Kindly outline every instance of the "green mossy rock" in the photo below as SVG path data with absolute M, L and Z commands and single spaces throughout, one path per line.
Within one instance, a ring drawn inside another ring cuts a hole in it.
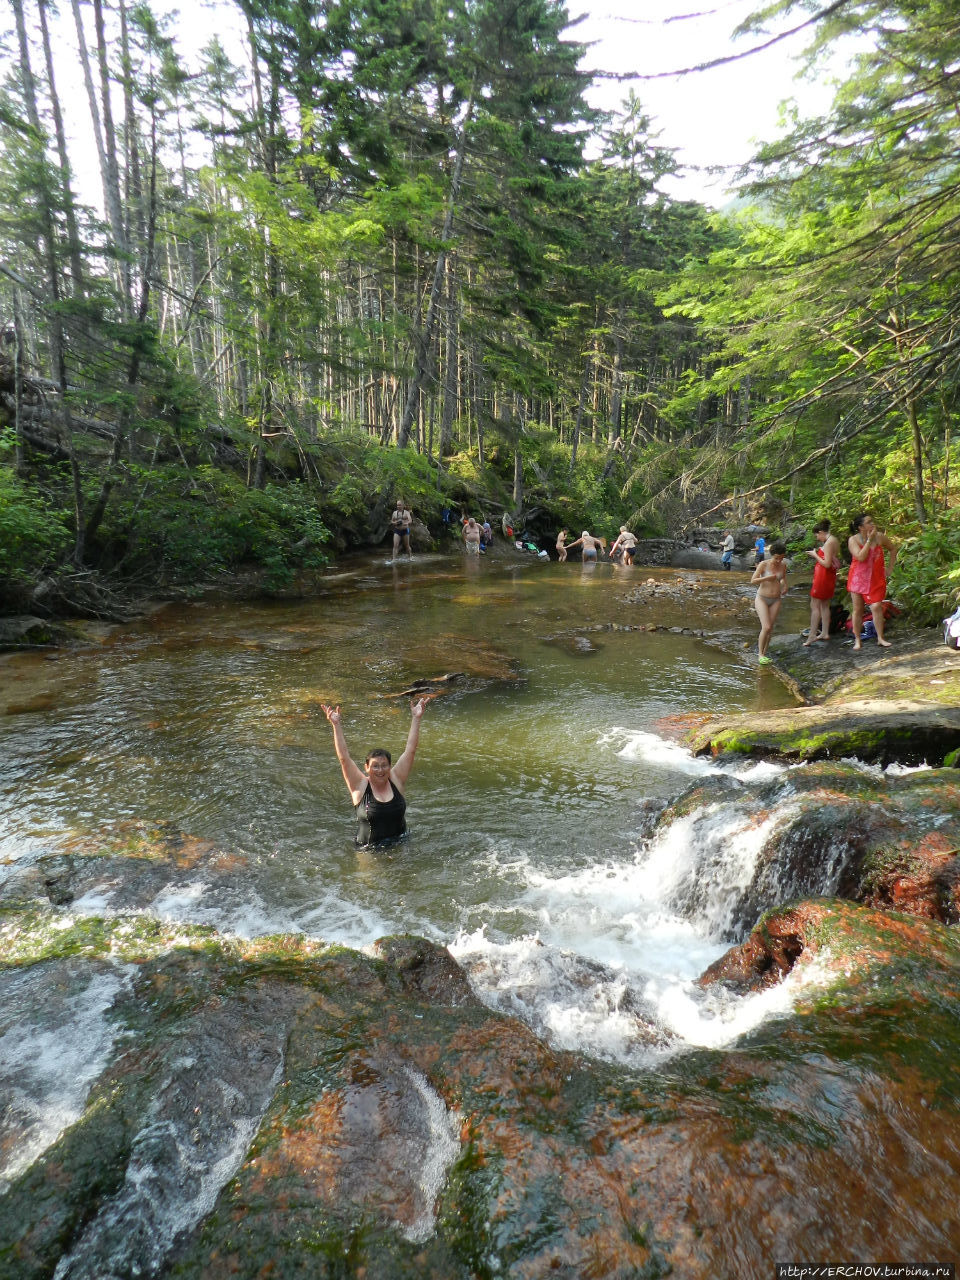
M 331 1277 L 448 1280 L 503 1276 L 717 1277 L 736 1259 L 743 1274 L 763 1275 L 771 1257 L 833 1259 L 951 1257 L 959 1152 L 954 1137 L 960 1074 L 960 938 L 946 927 L 833 901 L 816 901 L 765 918 L 754 937 L 794 939 L 789 963 L 809 976 L 795 1009 L 729 1050 L 700 1050 L 632 1071 L 547 1048 L 525 1025 L 480 1006 L 444 950 L 417 938 L 385 939 L 374 957 L 282 936 L 246 942 L 129 918 L 109 922 L 10 912 L 3 918 L 3 977 L 76 984 L 115 967 L 126 985 L 106 1014 L 118 1034 L 80 1113 L 20 1174 L 0 1201 L 0 1271 L 7 1280 L 48 1280 L 60 1259 L 70 1258 L 69 1276 L 152 1274 L 161 1278 Z M 194 1209 L 172 1233 L 165 1218 L 194 1193 Z

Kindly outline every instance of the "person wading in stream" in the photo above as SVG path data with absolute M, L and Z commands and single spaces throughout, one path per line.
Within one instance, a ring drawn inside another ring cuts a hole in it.
M 761 628 L 758 640 L 758 663 L 765 665 L 773 661 L 766 655 L 775 622 L 781 606 L 782 596 L 787 592 L 786 567 L 785 563 L 786 545 L 778 541 L 770 545 L 770 558 L 757 565 L 750 582 L 758 586 L 754 606 L 761 623 Z
M 395 843 L 405 836 L 405 786 L 412 769 L 419 741 L 420 723 L 428 698 L 411 703 L 411 723 L 404 751 L 393 766 L 389 752 L 382 748 L 375 748 L 368 754 L 362 770 L 349 755 L 343 731 L 340 706 L 320 705 L 333 729 L 334 745 L 346 785 L 357 813 L 357 833 L 355 842 L 358 847 L 379 846 Z
M 568 552 L 578 546 L 582 545 L 582 561 L 586 563 L 591 562 L 596 563 L 598 558 L 598 552 L 603 550 L 603 539 L 593 536 L 586 529 L 578 539 L 565 545 Z

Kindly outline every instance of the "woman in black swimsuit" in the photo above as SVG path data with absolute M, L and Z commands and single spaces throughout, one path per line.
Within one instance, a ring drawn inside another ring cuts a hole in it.
M 358 826 L 355 842 L 359 847 L 397 842 L 406 833 L 404 789 L 413 765 L 419 739 L 420 723 L 428 698 L 411 703 L 411 723 L 405 748 L 395 765 L 391 765 L 391 756 L 385 749 L 377 748 L 368 754 L 362 771 L 349 755 L 343 732 L 340 707 L 320 704 L 333 729 L 334 745 L 344 778 L 357 814 Z

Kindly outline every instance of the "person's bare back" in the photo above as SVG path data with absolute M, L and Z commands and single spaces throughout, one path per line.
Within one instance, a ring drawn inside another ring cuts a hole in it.
M 572 543 L 567 544 L 567 551 L 571 550 L 577 546 L 582 546 L 582 559 L 595 561 L 603 547 L 603 540 L 593 536 L 584 530 L 580 537 Z

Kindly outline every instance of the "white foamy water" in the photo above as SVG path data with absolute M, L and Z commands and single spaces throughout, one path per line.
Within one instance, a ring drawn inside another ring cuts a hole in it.
M 708 756 L 697 756 L 680 743 L 668 740 L 655 733 L 615 726 L 599 737 L 597 746 L 613 749 L 619 758 L 653 766 L 670 773 L 691 777 L 728 776 L 743 781 L 776 777 L 792 767 L 770 761 L 743 761 L 718 763 Z
M 403 1234 L 413 1243 L 423 1243 L 433 1235 L 436 1225 L 436 1204 L 450 1169 L 460 1154 L 460 1114 L 450 1111 L 422 1073 L 404 1065 L 403 1070 L 422 1105 L 426 1138 L 415 1169 L 405 1171 L 415 1179 L 421 1197 L 420 1210 L 415 1221 L 403 1230 Z
M 469 975 L 475 990 L 489 1007 L 516 1016 L 555 1046 L 642 1068 L 687 1047 L 725 1047 L 773 1017 L 788 1014 L 799 994 L 825 980 L 824 965 L 796 966 L 783 981 L 759 993 L 739 996 L 721 987 L 699 988 L 692 973 L 620 969 L 586 965 L 577 954 L 549 945 L 536 936 L 505 944 L 493 942 L 482 931 L 457 937 L 449 949 Z M 723 946 L 716 948 L 714 958 L 723 953 Z M 674 969 L 700 968 L 684 964 Z
M 504 943 L 489 936 L 486 928 L 461 932 L 449 949 L 469 973 L 478 996 L 494 1008 L 517 1015 L 555 1045 L 630 1063 L 646 1062 L 687 1045 L 726 1045 L 767 1018 L 788 1012 L 802 980 L 793 977 L 762 994 L 740 997 L 720 988 L 700 989 L 695 979 L 729 948 L 728 935 L 757 871 L 759 859 L 777 827 L 793 815 L 789 796 L 760 820 L 738 799 L 699 806 L 660 831 L 637 851 L 561 875 L 549 875 L 518 856 L 508 869 L 517 883 L 516 896 L 534 927 L 522 938 Z M 632 736 L 627 749 L 672 751 L 690 772 L 703 776 L 720 770 L 649 734 Z
M 129 986 L 132 968 L 114 969 L 72 979 L 70 964 L 56 966 L 63 977 L 54 983 L 51 966 L 43 965 L 4 974 L 0 986 L 0 1074 L 6 1103 L 0 1116 L 0 1195 L 9 1189 L 10 1183 L 82 1115 L 90 1089 L 109 1063 L 120 1028 L 106 1016 L 118 995 Z
M 409 923 L 387 917 L 373 909 L 365 908 L 335 892 L 327 892 L 315 906 L 297 911 L 286 910 L 276 904 L 269 904 L 252 888 L 246 887 L 242 893 L 225 892 L 222 886 L 196 879 L 185 883 L 171 883 L 161 890 L 146 908 L 123 912 L 173 924 L 213 927 L 221 936 L 249 940 L 274 934 L 301 933 L 311 938 L 361 949 L 383 935 L 409 930 Z M 110 916 L 118 913 L 110 890 L 98 889 L 87 893 L 70 904 L 71 914 L 78 916 Z
M 254 1025 L 242 1036 L 223 1034 L 213 1017 L 192 1037 L 185 1037 L 187 1051 L 175 1056 L 133 1141 L 123 1185 L 105 1204 L 84 1230 L 72 1251 L 58 1261 L 54 1280 L 102 1280 L 109 1276 L 155 1275 L 178 1236 L 192 1229 L 212 1210 L 220 1191 L 241 1165 L 283 1074 L 283 1027 L 268 1033 Z

